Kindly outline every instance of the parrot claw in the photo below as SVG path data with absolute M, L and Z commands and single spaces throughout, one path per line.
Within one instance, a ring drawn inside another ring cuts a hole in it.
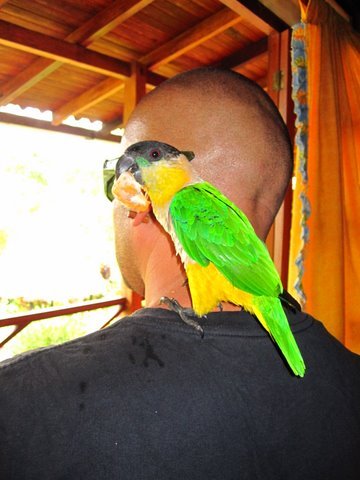
M 176 299 L 167 297 L 161 297 L 160 303 L 168 306 L 171 310 L 175 311 L 186 324 L 194 328 L 198 332 L 199 332 L 202 339 L 204 336 L 204 331 L 200 324 L 196 320 L 190 317 L 196 317 L 195 313 L 192 309 L 188 308 L 184 308 L 180 305 Z

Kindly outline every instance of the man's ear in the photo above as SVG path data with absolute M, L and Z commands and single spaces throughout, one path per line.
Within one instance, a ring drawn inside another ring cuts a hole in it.
M 190 162 L 193 158 L 194 160 L 195 155 L 194 152 L 190 151 L 181 151 L 182 154 L 186 156 L 186 157 Z
M 150 219 L 149 214 L 151 213 L 149 212 L 142 212 L 138 213 L 130 210 L 128 214 L 128 218 L 130 218 L 134 220 L 133 223 L 134 228 L 142 223 L 148 223 Z

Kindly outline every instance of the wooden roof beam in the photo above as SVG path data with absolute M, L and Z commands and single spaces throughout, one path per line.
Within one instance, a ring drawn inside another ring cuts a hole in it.
M 99 53 L 91 51 L 80 45 L 75 45 L 37 32 L 31 31 L 4 21 L 0 21 L 0 44 L 8 47 L 13 48 L 64 63 L 112 77 L 121 79 L 130 76 L 130 64 Z
M 169 41 L 139 59 L 139 62 L 145 65 L 150 69 L 153 70 L 163 64 L 168 63 L 178 57 L 202 43 L 226 30 L 243 19 L 237 14 L 225 7 L 224 9 L 200 22 L 196 25 Z
M 85 46 L 89 45 L 109 32 L 153 2 L 155 0 L 116 0 L 111 4 L 77 29 L 67 37 L 67 41 L 74 41 Z
M 82 43 L 83 46 L 88 46 L 102 35 L 104 35 L 151 3 L 154 0 L 116 0 L 108 7 L 100 12 L 67 36 L 64 41 L 71 43 Z M 14 78 L 4 84 L 0 88 L 0 105 L 4 105 L 12 101 L 48 75 L 62 66 L 62 62 L 46 58 L 39 58 L 33 62 Z M 149 78 L 149 82 L 151 82 L 155 85 L 161 84 L 162 79 L 158 78 Z M 0 6 L 3 5 L 0 0 Z
M 113 78 L 109 78 L 104 80 L 90 89 L 63 105 L 53 113 L 53 124 L 58 125 L 70 115 L 75 115 L 88 108 L 98 103 L 121 90 L 125 88 L 125 84 L 129 80 L 121 81 Z M 152 86 L 161 84 L 167 78 L 154 74 L 151 75 L 152 82 L 148 82 L 148 76 L 145 71 L 146 78 L 146 82 Z M 120 126 L 124 123 L 122 119 L 112 129 Z
M 280 18 L 289 26 L 291 26 L 299 22 L 301 17 L 299 1 L 297 0 L 289 0 L 285 1 L 273 0 L 259 0 L 263 5 L 273 12 L 276 16 Z
M 77 114 L 98 103 L 119 91 L 125 88 L 125 84 L 127 80 L 124 82 L 114 79 L 109 78 L 101 82 L 90 89 L 63 105 L 53 113 L 53 124 L 58 125 L 65 120 L 68 116 Z M 123 116 L 120 119 L 116 120 L 114 124 L 111 128 L 111 130 L 124 125 Z M 159 79 L 155 79 L 157 85 L 158 85 L 167 78 L 161 76 L 161 82 Z M 145 82 L 153 87 L 154 83 Z
M 147 69 L 146 74 L 146 83 L 154 87 L 158 86 L 159 85 L 168 78 L 164 76 L 151 71 Z
M 0 122 L 26 126 L 48 130 L 57 132 L 68 133 L 78 135 L 85 137 L 100 139 L 105 140 L 113 141 L 118 143 L 122 137 L 101 131 L 93 131 L 89 130 L 79 127 L 75 127 L 63 124 L 58 126 L 54 126 L 49 122 L 42 120 L 34 119 L 12 114 L 0 112 Z
M 46 58 L 38 58 L 22 71 L 14 77 L 4 84 L 0 85 L 0 106 L 10 103 L 17 97 L 57 69 L 63 64 L 60 62 L 55 62 Z
M 222 68 L 227 68 L 231 69 L 248 62 L 257 57 L 268 51 L 268 37 L 265 37 L 260 40 L 256 42 L 251 43 L 242 49 L 229 56 L 225 58 L 220 62 L 215 65 Z
M 53 125 L 59 125 L 64 120 L 71 115 L 75 115 L 84 110 L 112 95 L 124 88 L 124 82 L 113 78 L 108 78 L 85 92 L 79 96 L 64 104 L 60 108 L 53 112 Z
M 224 5 L 235 12 L 253 25 L 268 36 L 273 30 L 280 31 L 286 30 L 289 26 L 258 0 L 220 0 Z

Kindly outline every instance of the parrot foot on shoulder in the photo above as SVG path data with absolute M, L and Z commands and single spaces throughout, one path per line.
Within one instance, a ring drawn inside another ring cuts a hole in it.
M 184 308 L 180 305 L 176 299 L 167 297 L 163 296 L 165 297 L 161 297 L 160 302 L 168 306 L 171 310 L 175 311 L 186 324 L 194 328 L 199 333 L 203 339 L 204 334 L 204 330 L 201 326 L 194 318 L 198 318 L 194 311 L 190 308 Z

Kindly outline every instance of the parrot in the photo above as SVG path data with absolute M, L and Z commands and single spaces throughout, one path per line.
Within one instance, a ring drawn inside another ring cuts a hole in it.
M 195 319 L 205 316 L 224 302 L 230 302 L 255 316 L 282 353 L 294 375 L 302 378 L 305 373 L 305 363 L 291 330 L 281 302 L 281 296 L 288 304 L 290 295 L 284 290 L 278 273 L 265 245 L 257 235 L 245 214 L 217 188 L 200 177 L 193 166 L 194 152 L 180 150 L 166 143 L 147 140 L 130 145 L 116 163 L 113 193 L 128 208 L 140 212 L 142 216 L 151 209 L 156 219 L 171 238 L 185 271 L 193 309 L 184 309 L 174 298 L 162 297 L 161 301 L 177 312 L 184 321 L 204 334 L 202 328 Z

